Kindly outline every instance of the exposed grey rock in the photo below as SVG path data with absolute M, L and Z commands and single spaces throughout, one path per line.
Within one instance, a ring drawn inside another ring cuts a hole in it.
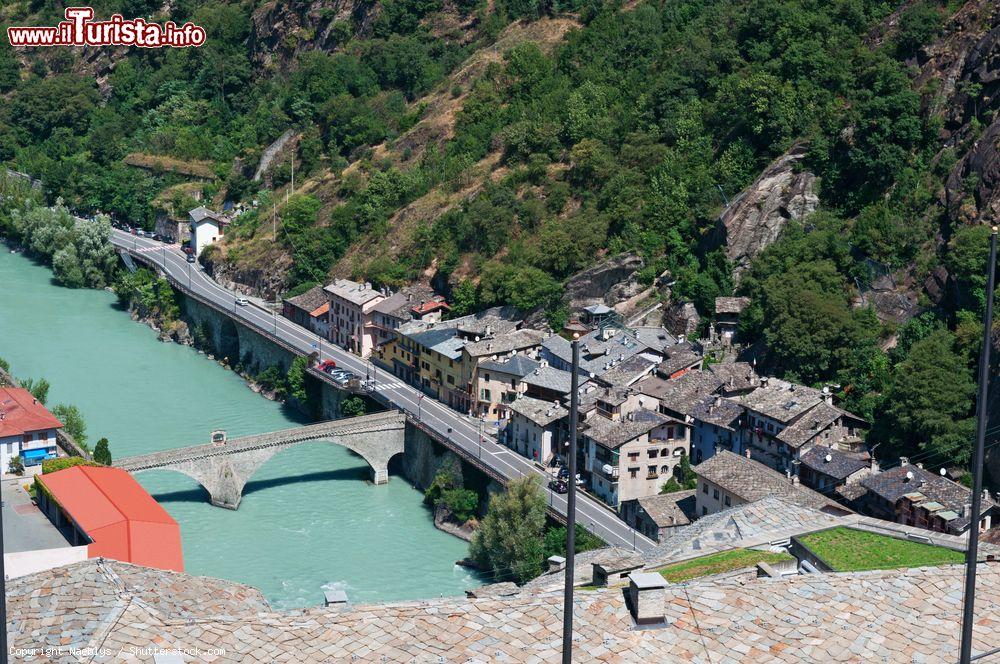
M 644 261 L 639 255 L 624 253 L 606 259 L 595 265 L 574 275 L 567 281 L 565 300 L 574 311 L 593 304 L 604 304 L 612 307 L 638 294 L 644 288 L 637 280 L 638 273 L 644 266 Z
M 692 338 L 696 336 L 701 320 L 700 316 L 692 302 L 678 302 L 667 307 L 663 314 L 663 324 L 671 334 L 678 336 L 683 335 L 687 338 Z
M 816 175 L 800 169 L 800 164 L 806 154 L 806 146 L 797 144 L 770 164 L 752 185 L 738 196 L 721 216 L 716 229 L 720 242 L 725 244 L 727 258 L 734 263 L 734 276 L 738 279 L 740 274 L 749 267 L 750 263 L 762 250 L 775 241 L 789 220 L 802 218 L 814 212 L 819 204 Z
M 940 304 L 945 295 L 949 277 L 947 270 L 942 266 L 938 265 L 930 274 L 926 279 L 924 283 L 924 289 L 931 301 L 936 305 Z

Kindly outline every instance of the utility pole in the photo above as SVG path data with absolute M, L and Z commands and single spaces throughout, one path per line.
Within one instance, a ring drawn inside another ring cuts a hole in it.
M 567 461 L 569 476 L 569 484 L 567 496 L 567 545 L 564 594 L 564 615 L 562 657 L 562 664 L 572 664 L 573 601 L 574 587 L 576 504 L 576 463 L 578 412 L 579 334 L 574 332 L 572 344 L 571 384 L 569 433 Z
M 984 444 L 987 416 L 988 376 L 990 361 L 991 338 L 997 252 L 997 236 L 998 230 L 995 225 L 992 230 L 988 268 L 988 282 L 986 293 L 986 308 L 984 318 L 984 329 L 979 366 L 979 379 L 977 405 L 977 424 L 973 471 L 972 508 L 966 556 L 966 576 L 964 594 L 960 657 L 960 664 L 969 664 L 971 660 L 972 636 L 974 615 L 976 572 L 983 478 Z

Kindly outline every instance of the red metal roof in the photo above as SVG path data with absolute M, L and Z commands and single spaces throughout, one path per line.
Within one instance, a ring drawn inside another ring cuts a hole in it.
M 0 437 L 16 435 L 21 435 L 25 433 L 63 427 L 62 423 L 45 408 L 28 390 L 21 388 L 6 388 L 0 387 Z
M 52 473 L 40 475 L 39 479 L 62 509 L 93 541 L 89 546 L 90 557 L 101 556 L 148 567 L 184 571 L 179 525 L 145 490 L 128 472 L 117 468 L 89 466 L 77 466 Z
M 436 296 L 428 300 L 420 303 L 416 306 L 412 307 L 412 311 L 416 314 L 421 315 L 440 309 L 450 310 L 450 306 L 446 302 L 442 296 Z

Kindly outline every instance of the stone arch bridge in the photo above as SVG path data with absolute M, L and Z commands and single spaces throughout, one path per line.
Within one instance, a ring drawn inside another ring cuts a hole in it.
M 192 478 L 208 491 L 212 505 L 235 510 L 239 506 L 245 484 L 262 465 L 281 450 L 295 445 L 313 441 L 326 441 L 348 448 L 362 457 L 372 467 L 374 484 L 388 483 L 388 463 L 392 457 L 403 452 L 406 421 L 403 413 L 391 411 L 321 423 L 290 429 L 118 459 L 112 465 L 132 473 L 160 469 L 180 472 Z

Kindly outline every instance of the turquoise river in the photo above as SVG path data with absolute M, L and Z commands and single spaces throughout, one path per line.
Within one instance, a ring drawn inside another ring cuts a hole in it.
M 239 510 L 231 511 L 210 506 L 198 484 L 177 472 L 153 471 L 136 476 L 181 525 L 186 572 L 248 583 L 261 589 L 276 608 L 321 605 L 325 588 L 343 588 L 353 603 L 457 595 L 478 581 L 454 562 L 467 554 L 467 544 L 436 529 L 420 493 L 398 475 L 378 488 L 362 480 L 368 475 L 365 463 L 342 448 L 320 442 L 293 447 L 276 455 L 249 481 Z M 212 429 L 225 429 L 233 436 L 293 427 L 300 421 L 295 414 L 251 391 L 238 376 L 190 348 L 158 341 L 152 329 L 131 320 L 109 292 L 66 289 L 53 284 L 49 269 L 0 247 L 0 353 L 18 377 L 44 377 L 52 384 L 48 402 L 77 404 L 85 417 L 89 442 L 107 436 L 114 456 L 132 455 L 204 442 Z

